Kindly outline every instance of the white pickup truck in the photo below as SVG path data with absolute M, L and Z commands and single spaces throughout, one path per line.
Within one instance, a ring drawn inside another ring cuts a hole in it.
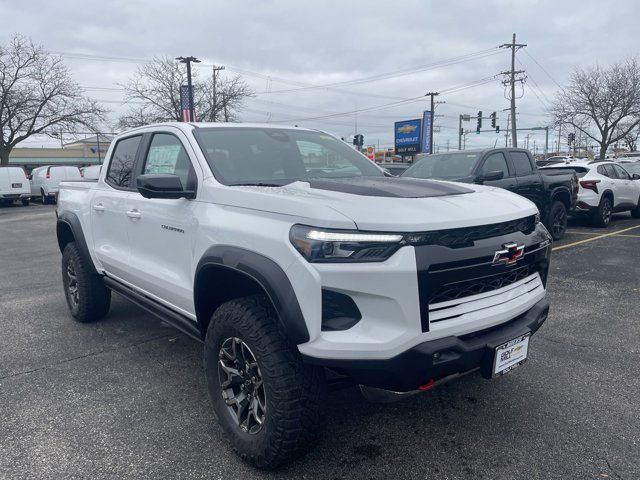
M 423 391 L 451 378 L 477 371 L 487 379 L 503 374 L 524 362 L 528 355 L 530 338 L 546 320 L 549 307 L 544 295 L 552 243 L 533 202 L 499 188 L 439 181 L 391 177 L 339 139 L 321 131 L 272 125 L 183 123 L 146 126 L 122 134 L 113 141 L 97 182 L 63 182 L 59 194 L 57 233 L 62 259 L 62 282 L 72 317 L 81 322 L 95 321 L 107 315 L 113 290 L 204 343 L 204 362 L 209 391 L 216 416 L 238 453 L 258 468 L 273 468 L 310 447 L 322 424 L 323 399 L 328 387 L 347 383 L 394 392 Z

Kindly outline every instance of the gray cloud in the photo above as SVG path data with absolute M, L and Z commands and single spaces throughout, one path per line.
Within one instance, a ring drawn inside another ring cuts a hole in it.
M 637 3 L 631 0 L 606 4 L 594 1 L 461 1 L 457 2 L 397 1 L 332 1 L 314 2 L 272 1 L 250 2 L 188 1 L 89 2 L 79 0 L 0 2 L 4 20 L 0 41 L 5 41 L 12 32 L 23 32 L 52 51 L 129 58 L 135 61 L 105 61 L 64 58 L 79 83 L 86 88 L 117 89 L 136 69 L 135 59 L 146 59 L 158 55 L 196 55 L 206 63 L 226 64 L 228 74 L 241 72 L 259 95 L 248 102 L 243 121 L 291 120 L 346 136 L 354 133 L 355 115 L 336 116 L 330 119 L 296 120 L 391 103 L 388 97 L 409 98 L 487 78 L 509 67 L 508 51 L 449 66 L 392 78 L 338 88 L 306 89 L 284 93 L 265 93 L 293 89 L 306 85 L 341 82 L 410 68 L 491 48 L 510 40 L 512 32 L 518 33 L 518 40 L 528 44 L 527 53 L 519 52 L 519 67 L 525 69 L 529 78 L 518 104 L 520 126 L 535 126 L 545 124 L 545 106 L 558 91 L 554 80 L 563 84 L 574 65 L 606 64 L 638 53 L 639 41 L 636 33 Z M 436 123 L 444 127 L 436 137 L 437 145 L 457 144 L 457 114 L 498 111 L 502 127 L 506 126 L 506 101 L 498 78 L 491 83 L 442 96 L 447 103 L 438 107 L 439 118 Z M 427 105 L 427 99 L 393 108 L 357 114 L 358 126 L 367 143 L 391 143 L 393 120 L 419 117 Z M 87 94 L 104 101 L 115 117 L 121 109 L 121 90 L 88 90 Z M 468 146 L 482 146 L 504 141 L 504 136 L 469 135 Z M 200 66 L 199 73 L 207 76 L 210 70 Z M 536 135 L 537 146 L 541 146 L 543 135 Z M 553 78 L 542 70 L 531 57 L 535 58 Z

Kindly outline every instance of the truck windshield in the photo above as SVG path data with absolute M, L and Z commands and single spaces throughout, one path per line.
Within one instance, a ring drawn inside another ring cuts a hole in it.
M 343 178 L 367 176 L 384 176 L 383 172 L 364 156 L 345 143 L 321 132 L 288 129 L 241 127 L 198 128 L 198 140 L 217 179 L 226 185 L 246 185 L 279 186 L 299 180 L 318 178 Z
M 478 153 L 449 153 L 447 154 L 438 154 L 426 156 L 418 161 L 411 167 L 404 172 L 402 176 L 406 177 L 425 178 L 452 179 L 470 176 L 478 157 Z

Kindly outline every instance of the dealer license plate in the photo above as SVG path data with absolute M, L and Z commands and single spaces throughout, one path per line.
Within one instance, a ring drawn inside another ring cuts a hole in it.
M 22 183 L 12 183 L 12 188 L 22 188 Z
M 527 333 L 511 340 L 495 348 L 493 376 L 503 375 L 520 365 L 527 359 L 529 342 L 531 334 Z

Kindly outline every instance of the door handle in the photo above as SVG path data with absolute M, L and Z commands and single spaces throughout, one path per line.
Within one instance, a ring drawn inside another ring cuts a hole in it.
M 104 205 L 102 203 L 98 203 L 93 206 L 93 209 L 98 212 L 104 212 L 106 209 Z
M 142 215 L 141 214 L 137 209 L 133 209 L 133 210 L 128 211 L 127 210 L 126 215 L 133 220 L 135 220 L 140 219 Z

